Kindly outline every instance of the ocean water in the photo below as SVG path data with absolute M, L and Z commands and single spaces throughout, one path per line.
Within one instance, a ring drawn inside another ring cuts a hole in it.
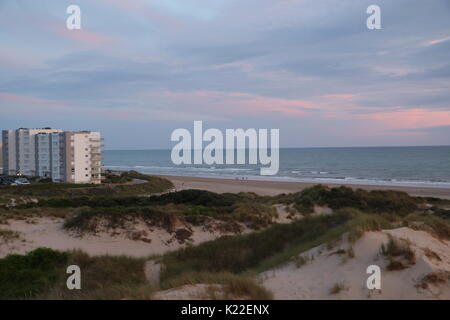
M 306 148 L 280 149 L 280 166 L 278 174 L 274 176 L 260 176 L 259 165 L 173 165 L 170 155 L 171 150 L 110 150 L 104 152 L 104 159 L 105 169 L 125 170 L 135 170 L 143 173 L 167 175 L 224 178 L 236 179 L 245 177 L 249 179 L 260 180 L 277 180 L 307 182 L 409 186 L 422 186 L 450 188 L 450 145 L 441 147 L 363 147 L 341 148 Z

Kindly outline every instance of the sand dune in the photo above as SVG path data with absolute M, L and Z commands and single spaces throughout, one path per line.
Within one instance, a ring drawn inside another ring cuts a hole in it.
M 55 218 L 36 218 L 31 221 L 21 220 L 9 220 L 7 225 L 2 226 L 1 229 L 15 231 L 19 234 L 19 238 L 5 243 L 0 243 L 0 258 L 12 253 L 22 254 L 40 247 L 45 247 L 57 250 L 63 250 L 80 249 L 85 252 L 92 255 L 101 255 L 105 254 L 116 255 L 127 255 L 137 257 L 144 257 L 152 255 L 161 254 L 171 250 L 175 250 L 187 244 L 197 244 L 217 238 L 223 234 L 195 226 L 189 226 L 190 230 L 192 234 L 187 241 L 178 241 L 174 233 L 170 233 L 161 228 L 149 228 L 142 224 L 137 224 L 133 226 L 133 232 L 138 233 L 144 231 L 146 236 L 136 240 L 133 240 L 128 231 L 122 229 L 108 232 L 99 232 L 95 234 L 86 234 L 81 236 L 63 229 L 63 220 Z
M 423 231 L 417 231 L 407 228 L 401 228 L 380 232 L 368 232 L 352 246 L 354 254 L 353 259 L 346 254 L 336 254 L 341 249 L 347 250 L 352 245 L 345 241 L 339 243 L 336 247 L 329 249 L 324 245 L 314 248 L 303 254 L 304 257 L 314 257 L 304 265 L 297 267 L 294 261 L 278 268 L 265 272 L 261 276 L 264 286 L 273 292 L 275 299 L 450 299 L 450 281 L 436 285 L 429 283 L 424 289 L 420 286 L 424 277 L 432 273 L 450 274 L 450 242 L 437 239 Z M 416 263 L 410 267 L 399 271 L 386 271 L 387 260 L 380 253 L 381 244 L 388 242 L 388 234 L 409 241 L 416 257 Z M 381 284 L 381 291 L 368 290 L 366 286 L 367 275 L 366 268 L 370 265 L 379 265 L 382 271 Z M 338 283 L 342 289 L 339 293 L 332 294 L 331 290 Z

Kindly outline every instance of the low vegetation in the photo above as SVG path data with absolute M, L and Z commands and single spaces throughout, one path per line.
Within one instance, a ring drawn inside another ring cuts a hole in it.
M 126 180 L 133 179 L 143 180 L 143 183 L 131 184 L 118 183 L 116 184 L 104 183 L 100 185 L 84 184 L 51 183 L 53 182 L 16 186 L 9 186 L 0 188 L 0 199 L 3 204 L 12 198 L 36 198 L 40 200 L 52 200 L 56 203 L 61 200 L 66 199 L 71 199 L 77 197 L 82 197 L 86 198 L 119 196 L 134 195 L 146 195 L 164 192 L 174 187 L 169 180 L 162 178 L 143 174 L 133 171 L 123 173 L 122 179 Z M 24 203 L 30 206 L 37 205 L 33 202 Z M 47 205 L 51 207 L 54 205 Z
M 111 184 L 109 183 L 116 184 L 125 183 L 133 181 L 133 177 L 130 176 L 129 172 L 117 172 L 117 173 L 110 170 L 106 170 L 102 175 L 102 183 Z
M 10 255 L 0 260 L 0 299 L 105 299 L 109 300 L 124 299 L 152 299 L 156 291 L 188 285 L 199 284 L 213 284 L 221 286 L 219 298 L 232 299 L 248 299 L 263 300 L 272 299 L 272 295 L 253 279 L 225 272 L 221 273 L 183 273 L 165 281 L 159 286 L 153 286 L 148 284 L 144 271 L 145 259 L 122 256 L 90 256 L 80 251 L 74 251 L 60 252 L 44 248 L 39 248 L 25 255 Z M 81 290 L 68 290 L 66 285 L 67 275 L 65 271 L 68 265 L 76 265 L 80 267 L 82 273 Z
M 272 294 L 253 279 L 241 275 L 237 275 L 227 272 L 212 273 L 206 272 L 192 272 L 190 273 L 185 273 L 166 280 L 161 285 L 162 289 L 176 288 L 184 285 L 207 284 L 221 285 L 221 288 L 219 298 L 224 299 L 240 299 L 263 300 L 268 300 L 273 299 Z
M 343 282 L 337 282 L 332 286 L 330 290 L 330 294 L 335 295 L 341 293 L 339 292 L 345 291 L 349 289 L 347 285 Z
M 412 214 L 402 221 L 405 227 L 406 226 L 416 230 L 421 230 L 429 232 L 434 235 L 440 239 L 450 240 L 450 224 L 448 220 L 436 215 L 430 214 Z
M 385 269 L 392 271 L 397 270 L 401 270 L 409 267 L 415 264 L 416 260 L 414 251 L 412 250 L 410 245 L 407 241 L 395 238 L 390 236 L 387 244 L 382 244 L 380 249 L 382 254 L 388 259 L 388 264 Z
M 107 229 L 113 229 L 123 227 L 128 223 L 134 221 L 142 221 L 151 226 L 156 226 L 164 229 L 169 232 L 175 232 L 175 225 L 180 223 L 206 226 L 210 220 L 219 221 L 222 223 L 217 226 L 221 231 L 226 231 L 238 233 L 242 231 L 243 226 L 256 230 L 270 225 L 276 217 L 276 213 L 274 209 L 268 205 L 256 204 L 252 205 L 241 203 L 230 208 L 218 207 L 208 207 L 196 205 L 174 204 L 159 205 L 140 207 L 108 207 L 88 208 L 80 210 L 75 214 L 67 218 L 64 225 L 65 229 L 72 229 L 82 232 L 97 232 L 99 227 L 101 226 Z
M 329 241 L 338 239 L 355 227 L 364 227 L 357 224 L 358 218 L 341 212 L 333 215 L 310 217 L 295 221 L 289 224 L 277 224 L 261 231 L 243 235 L 224 237 L 195 246 L 190 246 L 165 254 L 162 258 L 163 266 L 162 279 L 166 279 L 185 272 L 228 272 L 241 274 L 262 272 L 282 263 L 289 261 L 292 257 L 313 247 Z
M 82 290 L 67 290 L 66 283 L 67 275 L 64 270 L 60 270 L 59 276 L 53 287 L 45 292 L 37 296 L 37 298 L 50 299 L 123 299 L 151 299 L 155 289 L 148 284 L 144 272 L 145 259 L 125 256 L 111 256 L 107 255 L 99 256 L 90 256 L 80 251 L 68 251 L 66 265 L 78 265 L 82 271 Z
M 7 209 L 3 208 L 0 208 L 0 225 L 7 225 L 9 219 L 31 221 L 35 218 L 47 217 L 56 218 L 66 218 L 75 214 L 81 209 L 77 208 L 50 208 L 38 207 L 36 208 L 29 208 L 25 209 L 11 208 Z
M 20 238 L 20 234 L 18 232 L 6 229 L 0 229 L 0 243 L 8 243 L 12 241 L 16 240 Z
M 300 268 L 305 265 L 309 263 L 314 260 L 314 256 L 312 255 L 306 255 L 300 254 L 302 255 L 295 256 L 294 255 L 293 260 L 297 268 Z
M 23 255 L 10 255 L 0 260 L 0 299 L 121 299 L 125 298 L 134 299 L 150 299 L 155 289 L 146 283 L 144 271 L 144 259 L 133 258 L 122 256 L 105 256 L 91 257 L 79 251 L 60 252 L 44 248 L 40 248 Z M 66 270 L 68 265 L 78 265 L 82 271 L 82 290 L 68 290 L 66 284 L 67 277 Z
M 326 206 L 334 210 L 345 208 L 354 208 L 365 212 L 382 213 L 394 213 L 400 215 L 407 214 L 419 208 L 419 206 L 423 201 L 417 198 L 413 198 L 404 192 L 388 190 L 384 191 L 380 190 L 368 191 L 361 189 L 354 189 L 344 186 L 332 188 L 320 185 L 305 189 L 301 192 L 277 197 L 287 205 L 293 203 L 296 209 L 305 214 L 313 213 L 314 205 Z
M 10 255 L 0 260 L 0 299 L 22 299 L 33 298 L 38 294 L 48 290 L 59 280 L 61 271 L 67 263 L 68 257 L 67 253 L 62 253 L 48 249 L 37 249 L 25 255 Z
M 450 281 L 450 272 L 440 271 L 436 271 L 438 272 L 432 272 L 427 274 L 421 278 L 419 282 L 414 286 L 417 288 L 424 289 L 428 289 L 430 285 L 437 286 L 446 286 Z

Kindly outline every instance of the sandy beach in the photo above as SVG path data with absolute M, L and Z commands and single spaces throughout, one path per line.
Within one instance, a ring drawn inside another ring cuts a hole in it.
M 282 181 L 243 180 L 211 178 L 179 176 L 160 176 L 173 182 L 177 191 L 188 189 L 200 189 L 220 193 L 224 193 L 253 192 L 258 194 L 271 196 L 283 193 L 290 193 L 302 191 L 304 189 L 317 184 L 315 183 L 294 182 Z M 367 190 L 394 190 L 406 192 L 412 196 L 433 197 L 446 199 L 450 199 L 450 189 L 443 188 L 423 187 L 407 187 L 371 185 L 352 185 L 347 186 L 354 188 L 361 188 Z M 332 187 L 342 186 L 346 184 L 326 184 Z

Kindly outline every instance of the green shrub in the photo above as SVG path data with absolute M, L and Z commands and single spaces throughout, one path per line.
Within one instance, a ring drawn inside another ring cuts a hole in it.
M 67 254 L 44 248 L 40 248 L 23 255 L 9 255 L 0 260 L 0 299 L 21 299 L 30 298 L 41 292 L 47 290 L 55 284 L 59 278 L 60 273 L 64 270 L 67 262 Z
M 355 190 L 349 187 L 344 186 L 331 188 L 321 185 L 317 185 L 312 187 L 304 189 L 302 192 L 287 196 L 280 199 L 289 203 L 293 202 L 298 210 L 302 213 L 309 213 L 313 212 L 314 205 L 327 206 L 335 210 L 343 208 L 355 208 L 366 212 L 379 213 L 393 213 L 401 215 L 405 215 L 418 209 L 418 204 L 423 201 L 410 196 L 404 192 L 388 190 L 382 190 L 368 191 L 360 189 Z
M 282 252 L 303 243 L 317 239 L 325 234 L 332 229 L 343 225 L 349 218 L 339 215 L 332 215 L 312 218 L 307 218 L 288 224 L 276 224 L 262 231 L 243 235 L 223 237 L 195 246 L 191 246 L 168 253 L 163 256 L 164 268 L 162 274 L 162 279 L 167 279 L 183 272 L 224 272 L 241 273 L 257 267 L 265 261 Z
M 429 214 L 424 214 L 420 215 L 414 214 L 407 217 L 404 222 L 404 225 L 416 230 L 422 230 L 430 232 L 434 234 L 441 239 L 450 240 L 450 224 L 447 219 L 437 216 Z

